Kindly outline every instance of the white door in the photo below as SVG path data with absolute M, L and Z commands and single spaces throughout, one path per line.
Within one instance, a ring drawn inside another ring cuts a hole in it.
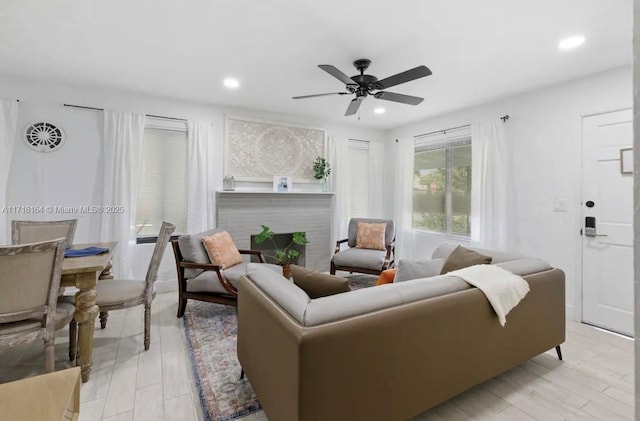
M 628 335 L 633 336 L 633 307 L 634 303 L 633 286 L 633 174 L 623 174 L 621 168 L 621 150 L 633 147 L 632 110 L 625 110 L 583 118 L 583 172 L 582 221 L 583 225 L 582 250 L 582 318 L 583 322 Z

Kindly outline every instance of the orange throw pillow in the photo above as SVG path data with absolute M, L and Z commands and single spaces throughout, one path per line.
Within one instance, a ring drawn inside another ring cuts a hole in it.
M 385 245 L 385 237 L 386 223 L 373 223 L 357 222 L 356 248 L 382 250 L 386 250 Z
M 393 283 L 395 276 L 396 272 L 396 268 L 391 268 L 393 269 L 389 269 L 382 271 L 378 279 L 375 284 L 377 286 L 390 283 Z
M 218 265 L 223 269 L 225 269 L 243 262 L 243 260 L 231 237 L 228 232 L 222 231 L 207 237 L 202 237 L 202 242 L 212 264 Z

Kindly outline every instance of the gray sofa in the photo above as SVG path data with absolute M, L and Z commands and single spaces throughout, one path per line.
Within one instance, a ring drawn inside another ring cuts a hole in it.
M 274 272 L 258 265 L 249 265 L 239 284 L 238 309 L 238 358 L 269 418 L 280 420 L 405 420 L 545 351 L 559 346 L 565 339 L 564 273 L 539 259 L 485 250 L 500 266 L 524 277 L 529 283 L 530 291 L 523 301 L 508 314 L 506 327 L 501 325 L 483 293 L 455 276 L 442 275 L 379 286 L 313 299 L 295 285 Z M 434 251 L 433 258 L 446 258 L 451 250 L 449 245 Z

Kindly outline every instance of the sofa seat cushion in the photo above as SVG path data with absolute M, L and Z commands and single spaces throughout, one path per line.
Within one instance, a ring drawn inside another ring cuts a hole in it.
M 207 253 L 202 243 L 202 238 L 224 231 L 222 228 L 216 228 L 195 234 L 183 235 L 178 238 L 178 244 L 184 260 L 190 262 L 206 264 L 210 263 Z M 187 268 L 184 273 L 186 279 L 194 278 L 198 275 L 203 272 L 201 269 L 193 269 Z
M 336 266 L 342 266 L 362 268 L 374 270 L 381 270 L 385 260 L 386 252 L 382 250 L 376 250 L 352 248 L 349 248 L 334 254 L 333 261 Z
M 187 280 L 186 291 L 189 292 L 207 292 L 223 294 L 227 294 L 228 293 L 221 284 L 215 271 L 210 270 L 203 272 L 194 278 Z M 246 273 L 249 263 L 244 262 L 221 271 L 222 275 L 236 288 L 239 280 Z M 255 263 L 264 266 L 282 275 L 282 267 L 278 265 L 265 263 L 266 264 L 261 264 Z
M 103 306 L 127 302 L 142 298 L 143 296 L 146 284 L 145 281 L 135 280 L 106 280 L 99 282 L 96 286 L 96 305 Z
M 303 267 L 291 264 L 291 274 L 295 285 L 303 289 L 310 298 L 317 298 L 347 292 L 351 290 L 349 280 L 337 276 L 319 272 Z

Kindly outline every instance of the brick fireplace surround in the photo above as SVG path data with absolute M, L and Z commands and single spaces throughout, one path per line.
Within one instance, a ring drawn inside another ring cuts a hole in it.
M 305 232 L 309 243 L 306 247 L 305 266 L 318 271 L 329 271 L 331 255 L 331 216 L 333 193 L 308 192 L 310 193 L 295 192 L 289 193 L 233 191 L 235 192 L 217 192 L 216 209 L 216 226 L 228 230 L 238 249 L 250 249 L 250 236 L 261 232 L 261 225 L 268 225 L 274 233 L 290 233 L 298 231 Z

